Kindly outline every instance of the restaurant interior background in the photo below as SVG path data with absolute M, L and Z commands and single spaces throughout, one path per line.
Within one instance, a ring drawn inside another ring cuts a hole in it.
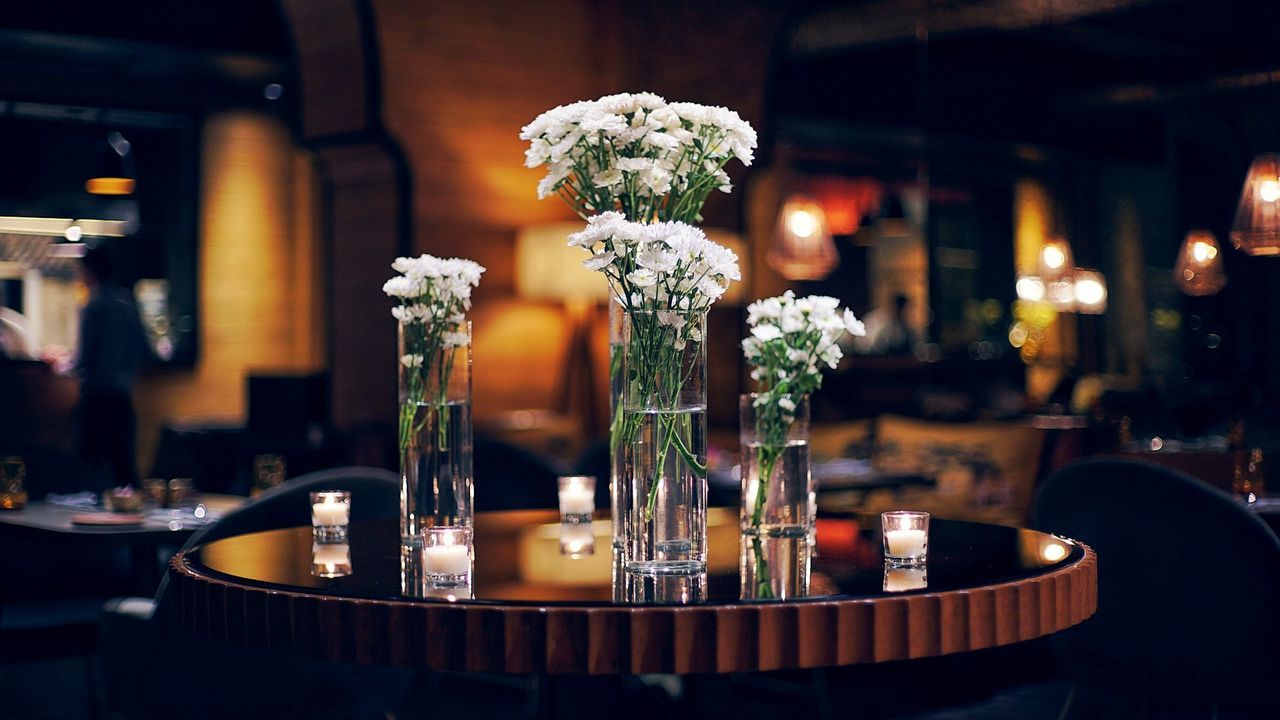
M 1280 383 L 1280 261 L 1232 249 L 1231 226 L 1251 160 L 1280 146 L 1280 17 L 1266 0 L 1064 0 L 737 2 L 298 0 L 185 3 L 44 1 L 0 6 L 0 318 L 6 325 L 0 364 L 0 455 L 24 455 L 33 492 L 81 490 L 74 475 L 39 488 L 40 469 L 69 461 L 77 383 L 40 360 L 49 346 L 74 346 L 79 300 L 74 261 L 84 244 L 106 247 L 137 301 L 156 359 L 135 388 L 141 477 L 191 477 L 202 490 L 245 493 L 254 481 L 254 456 L 282 455 L 290 476 L 340 463 L 394 467 L 395 331 L 381 287 L 397 254 L 465 255 L 489 268 L 474 305 L 474 406 L 477 436 L 477 509 L 554 501 L 554 486 L 523 479 L 597 467 L 608 400 L 605 300 L 575 258 L 546 260 L 576 221 L 560 203 L 535 198 L 536 170 L 524 169 L 519 129 L 547 107 L 626 90 L 734 108 L 761 132 L 756 163 L 732 173 L 736 191 L 708 201 L 704 226 L 743 258 L 743 287 L 711 311 L 709 413 L 714 463 L 734 464 L 738 395 L 748 384 L 739 349 L 748 301 L 790 289 L 834 295 L 863 317 L 891 318 L 901 297 L 905 341 L 858 346 L 827 379 L 815 409 L 814 451 L 892 463 L 960 463 L 962 491 L 992 465 L 1011 484 L 994 504 L 948 493 L 922 501 L 958 517 L 1022 521 L 1038 476 L 1083 453 L 1130 453 L 1202 470 L 1230 490 L 1235 450 L 1273 450 Z M 1184 240 L 1200 229 L 1212 237 L 1195 258 L 1227 278 L 1220 290 L 1182 280 Z M 137 184 L 133 195 L 88 195 L 81 187 L 105 163 L 123 163 Z M 1082 273 L 1058 303 L 1042 249 L 1060 239 Z M 1006 432 L 1027 433 L 1028 442 L 999 443 Z M 31 217 L 56 218 L 55 225 L 22 225 Z M 797 209 L 813 225 L 794 232 Z M 792 256 L 812 240 L 822 252 Z

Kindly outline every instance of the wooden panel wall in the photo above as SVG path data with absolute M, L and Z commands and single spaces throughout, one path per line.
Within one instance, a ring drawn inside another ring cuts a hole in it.
M 144 472 L 149 469 L 160 424 L 167 418 L 198 418 L 243 422 L 245 410 L 244 380 L 248 371 L 309 371 L 324 367 L 323 328 L 318 322 L 317 248 L 309 215 L 314 204 L 309 160 L 294 148 L 287 128 L 273 118 L 249 113 L 215 115 L 206 122 L 202 132 L 200 200 L 199 289 L 200 354 L 195 370 L 148 375 L 139 384 L 136 399 L 139 421 L 139 460 Z
M 573 218 L 557 199 L 536 200 L 536 184 L 543 172 L 523 168 L 523 143 L 516 138 L 521 126 L 553 106 L 612 92 L 650 90 L 677 99 L 727 105 L 759 127 L 764 100 L 765 67 L 781 14 L 767 2 L 718 2 L 550 0 L 538 3 L 505 0 L 481 3 L 458 0 L 424 3 L 413 0 L 373 0 L 381 60 L 385 122 L 407 154 L 414 178 L 415 251 L 471 257 L 489 268 L 476 299 L 475 403 L 479 418 L 513 408 L 551 407 L 565 354 L 565 316 L 553 305 L 532 304 L 514 297 L 514 236 L 521 226 Z M 740 193 L 714 198 L 706 214 L 716 226 L 740 228 Z M 740 166 L 732 171 L 739 180 L 745 174 Z

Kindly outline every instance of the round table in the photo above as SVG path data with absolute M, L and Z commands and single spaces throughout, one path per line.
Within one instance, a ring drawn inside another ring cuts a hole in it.
M 594 522 L 597 554 L 575 559 L 561 555 L 558 516 L 551 511 L 513 511 L 476 514 L 474 583 L 465 591 L 433 591 L 438 597 L 424 597 L 417 580 L 406 580 L 395 521 L 351 526 L 349 536 L 350 575 L 328 578 L 313 574 L 313 545 L 311 527 L 288 528 L 227 538 L 178 554 L 170 564 L 170 601 L 178 622 L 192 632 L 238 645 L 320 659 L 460 671 L 567 674 L 666 673 L 717 673 L 821 667 L 920 658 L 1011 644 L 1063 630 L 1088 618 L 1096 609 L 1096 557 L 1081 543 L 1025 529 L 933 519 L 924 588 L 897 590 L 919 584 L 920 574 L 890 576 L 882 558 L 878 517 L 820 517 L 807 597 L 778 601 L 741 600 L 738 579 L 739 543 L 736 512 L 712 509 L 709 525 L 709 568 L 704 584 L 689 592 L 689 580 L 669 579 L 657 583 L 658 594 L 636 601 L 614 600 L 608 520 Z

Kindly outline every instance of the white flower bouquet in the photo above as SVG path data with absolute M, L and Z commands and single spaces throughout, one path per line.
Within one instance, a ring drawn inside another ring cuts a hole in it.
M 822 296 L 797 297 L 789 290 L 784 295 L 760 300 L 748 306 L 749 336 L 742 341 L 743 351 L 760 392 L 742 399 L 743 474 L 742 531 L 751 537 L 755 565 L 750 574 L 754 581 L 754 598 L 772 597 L 774 592 L 761 536 L 806 536 L 812 524 L 807 441 L 807 398 L 822 385 L 822 367 L 835 368 L 843 356 L 838 342 L 845 334 L 864 335 L 866 330 L 849 309 L 840 309 L 838 299 Z M 792 432 L 798 416 L 804 417 L 796 432 Z M 776 479 L 781 483 L 771 493 L 771 483 Z
M 444 259 L 425 254 L 417 258 L 403 257 L 396 259 L 391 267 L 400 274 L 387 280 L 383 287 L 384 293 L 399 302 L 391 311 L 401 326 L 403 353 L 400 358 L 403 392 L 399 420 L 399 445 L 402 455 L 432 414 L 444 407 L 454 361 L 454 349 L 468 345 L 471 340 L 464 313 L 471 309 L 471 291 L 478 285 L 485 268 L 470 260 L 453 258 Z M 441 436 L 446 433 L 446 422 L 439 424 Z M 424 406 L 428 409 L 424 414 L 418 411 Z
M 530 169 L 546 165 L 548 172 L 538 185 L 539 198 L 558 195 L 583 218 L 613 210 L 634 221 L 699 221 L 702 206 L 713 189 L 730 193 L 732 186 L 724 167 L 734 157 L 749 166 L 758 140 L 754 129 L 734 112 L 724 108 L 681 102 L 671 102 L 651 93 L 613 95 L 558 107 L 541 114 L 521 130 L 520 138 L 529 142 L 525 163 Z
M 625 357 L 627 406 L 672 410 L 679 404 L 682 392 L 695 370 L 687 361 L 688 350 L 704 341 L 704 313 L 741 276 L 735 253 L 707 239 L 701 230 L 681 222 L 636 223 L 628 221 L 620 213 L 609 212 L 589 218 L 586 229 L 570 236 L 569 243 L 591 253 L 584 265 L 605 275 L 631 326 Z M 668 444 L 654 467 L 660 473 L 667 448 L 678 453 L 696 475 L 705 476 L 706 468 L 687 445 L 684 433 L 673 426 L 662 429 Z M 639 432 L 643 414 L 620 412 L 615 429 L 626 443 Z M 651 484 L 644 513 L 651 518 L 658 483 Z M 675 415 L 662 415 L 660 422 L 674 424 L 679 418 Z

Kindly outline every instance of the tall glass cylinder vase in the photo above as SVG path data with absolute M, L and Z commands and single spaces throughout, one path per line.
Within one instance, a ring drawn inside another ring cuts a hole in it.
M 742 564 L 743 596 L 758 598 L 793 596 L 800 587 L 807 585 L 809 546 L 816 515 L 816 493 L 811 471 L 809 448 L 809 398 L 774 397 L 748 394 L 740 397 L 741 498 L 740 525 L 744 538 Z
M 672 574 L 697 574 L 706 570 L 706 313 L 689 317 L 670 312 L 628 311 L 624 323 L 625 386 L 619 443 L 622 449 L 620 508 L 625 569 L 633 573 Z
M 623 453 L 621 442 L 623 424 L 622 420 L 623 396 L 626 383 L 625 377 L 624 328 L 626 314 L 621 303 L 615 298 L 611 298 L 608 304 L 609 342 L 609 372 L 610 394 L 609 400 L 610 472 L 609 484 L 613 547 L 620 550 L 623 546 L 625 518 L 621 512 L 619 499 L 622 495 L 623 485 L 622 479 Z
M 402 546 L 421 547 L 423 529 L 434 526 L 471 526 L 473 518 L 473 436 L 471 412 L 471 325 L 467 323 L 436 329 L 422 322 L 399 325 L 399 394 L 398 435 L 401 473 L 400 522 Z

